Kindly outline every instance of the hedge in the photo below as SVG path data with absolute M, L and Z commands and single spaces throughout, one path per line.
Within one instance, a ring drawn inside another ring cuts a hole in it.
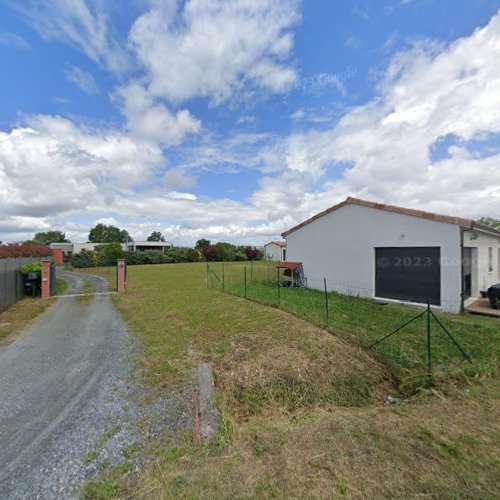
M 0 245 L 0 259 L 14 258 L 43 257 L 48 257 L 53 255 L 52 249 L 48 246 L 44 245 L 26 244 L 21 245 Z

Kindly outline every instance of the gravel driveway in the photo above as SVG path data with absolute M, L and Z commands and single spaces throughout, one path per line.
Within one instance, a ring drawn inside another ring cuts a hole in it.
M 133 432 L 139 419 L 152 414 L 161 415 L 168 427 L 168 418 L 175 420 L 175 426 L 189 428 L 189 409 L 178 396 L 168 399 L 154 398 L 154 403 L 147 408 L 138 404 L 137 394 L 143 391 L 132 379 L 129 361 L 129 335 L 121 318 L 107 294 L 88 298 L 62 297 L 20 338 L 0 353 L 0 498 L 78 498 L 82 485 L 99 470 L 100 463 L 113 464 L 123 459 L 124 450 L 140 438 Z M 78 274 L 64 273 L 70 286 L 66 294 L 78 293 L 86 279 L 93 282 L 97 292 L 106 292 L 106 284 L 101 278 Z

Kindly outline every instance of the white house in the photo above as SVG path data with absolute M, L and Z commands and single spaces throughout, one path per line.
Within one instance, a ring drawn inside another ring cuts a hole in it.
M 280 242 L 272 241 L 264 246 L 264 252 L 266 260 L 277 261 L 286 261 L 287 256 L 286 255 L 287 250 L 287 246 L 286 242 Z
M 159 250 L 163 253 L 174 246 L 170 241 L 161 242 L 140 241 L 133 241 L 125 243 L 121 243 L 123 250 L 130 251 Z M 65 255 L 70 255 L 74 253 L 79 253 L 83 250 L 94 251 L 97 246 L 102 245 L 99 243 L 90 243 L 53 243 L 49 245 L 52 249 L 61 249 Z
M 458 313 L 490 286 L 500 281 L 500 231 L 477 223 L 473 220 L 436 214 L 350 198 L 320 213 L 283 233 L 283 237 L 287 239 L 288 260 L 302 263 L 309 286 L 321 288 L 326 277 L 328 289 L 343 293 L 390 301 L 430 304 L 449 312 Z

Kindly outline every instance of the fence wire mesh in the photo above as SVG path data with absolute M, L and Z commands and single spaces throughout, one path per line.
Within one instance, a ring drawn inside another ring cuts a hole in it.
M 227 262 L 207 263 L 207 287 L 243 297 L 247 299 L 282 309 L 317 325 L 331 330 L 359 345 L 368 347 L 381 338 L 402 325 L 408 323 L 402 332 L 377 345 L 376 351 L 383 356 L 405 367 L 427 372 L 428 362 L 427 347 L 427 322 L 425 316 L 414 319 L 418 312 L 415 307 L 378 303 L 367 297 L 373 297 L 373 290 L 361 283 L 336 282 L 322 277 L 307 275 L 305 287 L 295 287 L 285 286 L 282 269 L 277 268 L 278 262 L 261 261 L 259 262 Z M 443 332 L 438 333 L 439 326 L 433 318 L 433 330 L 431 354 L 432 365 L 438 367 L 446 373 L 452 365 L 462 358 L 450 339 Z

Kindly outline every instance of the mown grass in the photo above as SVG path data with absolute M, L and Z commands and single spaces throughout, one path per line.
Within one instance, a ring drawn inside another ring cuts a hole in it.
M 26 297 L 11 306 L 0 314 L 0 346 L 2 342 L 8 342 L 12 339 L 14 339 L 19 335 L 41 314 L 46 311 L 49 306 L 53 304 L 53 300 L 43 300 L 39 297 Z M 68 285 L 64 280 L 57 278 L 56 285 L 56 295 L 60 295 L 66 290 Z
M 360 405 L 369 403 L 392 385 L 391 375 L 385 366 L 359 348 L 330 335 L 311 324 L 271 308 L 206 289 L 204 279 L 205 267 L 199 264 L 159 266 L 130 266 L 127 293 L 114 296 L 114 300 L 141 341 L 142 352 L 137 361 L 144 369 L 144 377 L 149 383 L 159 386 L 185 381 L 191 374 L 192 367 L 201 360 L 209 360 L 215 363 L 218 384 L 229 400 L 237 418 L 245 419 L 278 408 L 285 411 L 311 405 Z
M 91 489 L 93 498 L 123 496 L 138 498 L 226 498 L 403 497 L 426 496 L 430 498 L 498 497 L 499 415 L 495 333 L 499 331 L 493 318 L 443 317 L 476 360 L 470 373 L 450 349 L 450 365 L 461 383 L 447 394 L 435 388 L 393 407 L 383 405 L 387 394 L 397 395 L 397 377 L 405 374 L 398 365 L 381 361 L 376 354 L 361 348 L 415 311 L 399 306 L 379 306 L 354 298 L 339 298 L 330 328 L 336 335 L 284 311 L 205 288 L 206 268 L 202 263 L 158 266 L 130 266 L 126 293 L 112 297 L 142 345 L 136 356 L 146 383 L 165 388 L 188 379 L 191 368 L 201 360 L 213 360 L 221 428 L 213 445 L 196 446 L 189 440 L 172 449 L 171 442 L 157 442 L 139 476 L 125 484 L 120 471 L 106 471 L 102 482 L 93 481 Z M 231 269 L 225 268 L 225 285 L 230 284 Z M 440 355 L 446 359 L 446 349 Z

